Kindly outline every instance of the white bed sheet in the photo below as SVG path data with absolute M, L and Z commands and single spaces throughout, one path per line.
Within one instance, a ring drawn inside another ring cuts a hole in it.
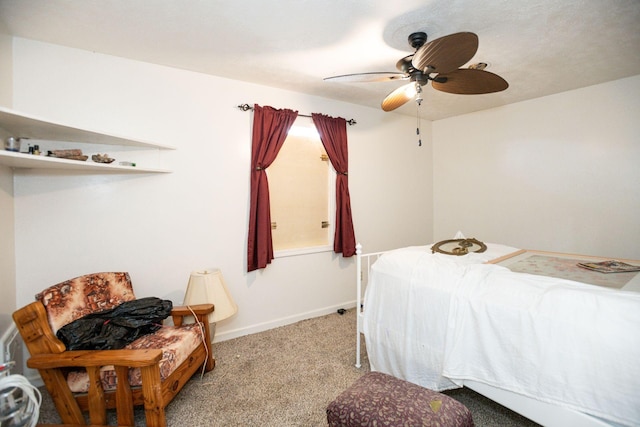
M 385 372 L 435 390 L 458 388 L 466 378 L 548 402 L 574 409 L 625 425 L 639 425 L 640 416 L 640 294 L 603 288 L 570 281 L 512 272 L 504 267 L 482 263 L 517 250 L 503 245 L 488 244 L 487 252 L 457 257 L 431 253 L 429 247 L 412 247 L 386 253 L 373 265 L 364 300 L 363 329 L 372 370 Z

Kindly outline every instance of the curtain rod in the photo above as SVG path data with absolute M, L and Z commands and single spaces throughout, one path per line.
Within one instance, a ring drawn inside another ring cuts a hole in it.
M 245 104 L 238 105 L 237 108 L 245 112 L 254 109 L 250 105 L 245 103 Z M 348 119 L 350 120 L 346 120 L 346 123 L 350 125 L 354 125 L 358 123 L 353 119 Z M 306 117 L 310 118 L 313 116 L 302 114 L 298 114 L 298 116 Z

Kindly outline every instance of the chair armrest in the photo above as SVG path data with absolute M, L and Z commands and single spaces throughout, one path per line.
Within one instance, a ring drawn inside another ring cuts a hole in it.
M 214 311 L 214 304 L 194 304 L 196 305 L 182 306 L 174 306 L 171 312 L 171 316 L 191 316 L 195 313 L 197 315 L 206 315 Z
M 140 367 L 149 366 L 158 363 L 162 357 L 162 350 L 158 349 L 138 349 L 134 350 L 126 349 L 121 349 L 117 350 L 89 350 L 67 351 L 62 353 L 48 354 L 41 354 L 35 355 L 28 359 L 27 366 L 34 369 L 50 369 L 66 367 L 81 367 L 115 365 L 117 366 Z
M 210 333 L 208 318 L 209 314 L 214 311 L 214 304 L 196 304 L 194 305 L 174 307 L 171 313 L 173 324 L 179 327 L 183 325 L 185 321 L 190 323 L 192 318 L 194 322 L 198 322 L 204 327 L 204 336 L 209 337 Z M 213 369 L 213 361 L 210 357 L 207 367 L 208 366 L 207 370 Z M 209 339 L 204 339 L 207 344 L 209 354 L 211 354 L 210 341 Z M 195 313 L 195 320 L 193 318 Z

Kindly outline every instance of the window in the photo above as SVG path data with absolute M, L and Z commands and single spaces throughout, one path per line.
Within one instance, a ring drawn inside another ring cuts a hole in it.
M 275 160 L 267 170 L 270 195 L 273 247 L 276 257 L 332 250 L 334 208 L 335 200 L 335 173 L 313 124 L 310 118 L 298 116 Z

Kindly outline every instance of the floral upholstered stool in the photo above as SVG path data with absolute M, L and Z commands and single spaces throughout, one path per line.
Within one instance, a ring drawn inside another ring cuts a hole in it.
M 419 386 L 380 372 L 370 372 L 358 379 L 355 383 L 336 398 L 327 408 L 327 418 L 329 427 L 398 426 L 424 426 L 473 427 L 474 425 L 469 409 L 459 402 L 445 395 Z

